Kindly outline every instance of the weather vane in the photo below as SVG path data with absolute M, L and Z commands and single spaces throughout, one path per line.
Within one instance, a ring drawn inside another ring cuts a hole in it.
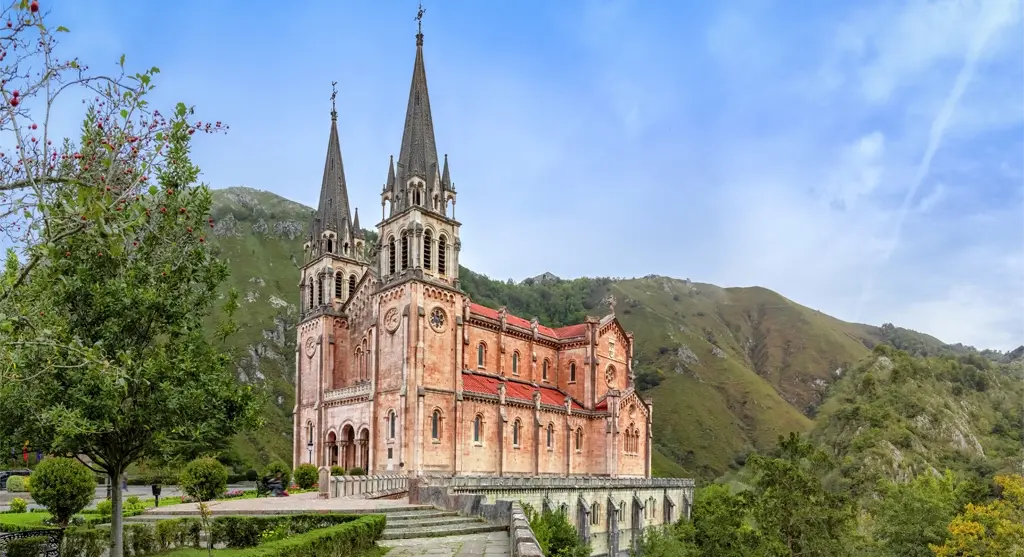
M 336 117 L 337 112 L 336 111 L 336 107 L 335 103 L 337 94 L 337 88 L 336 90 L 337 81 L 332 81 L 332 93 L 331 97 L 332 107 L 332 117 Z
M 421 2 L 418 8 L 418 12 L 415 18 L 418 23 L 418 33 L 422 35 L 422 18 L 425 13 L 425 9 L 423 7 Z

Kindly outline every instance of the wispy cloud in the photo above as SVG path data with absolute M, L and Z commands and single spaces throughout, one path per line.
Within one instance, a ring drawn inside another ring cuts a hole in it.
M 455 0 L 430 6 L 425 25 L 427 70 L 440 151 L 449 153 L 460 199 L 455 213 L 463 223 L 461 263 L 492 276 L 520 279 L 548 271 L 564 276 L 665 274 L 728 285 L 762 285 L 837 317 L 876 323 L 888 321 L 935 334 L 944 340 L 1009 349 L 1024 341 L 1024 231 L 1020 230 L 1024 208 L 1024 62 L 1021 0 L 932 0 L 794 3 L 747 0 L 725 4 L 627 0 L 573 3 L 523 2 L 507 5 Z M 329 82 L 339 80 L 342 145 L 353 203 L 372 221 L 388 155 L 397 151 L 412 62 L 415 2 L 356 4 L 310 1 L 288 9 L 261 0 L 240 11 L 196 0 L 143 6 L 54 0 L 54 18 L 67 19 L 75 51 L 96 65 L 128 52 L 129 60 L 161 66 L 158 101 L 184 100 L 232 125 L 231 135 L 196 144 L 196 158 L 214 187 L 242 184 L 268 189 L 309 204 L 316 199 L 326 142 Z

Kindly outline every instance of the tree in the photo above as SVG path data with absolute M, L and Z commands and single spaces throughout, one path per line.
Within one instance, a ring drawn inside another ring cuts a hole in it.
M 873 536 L 881 545 L 882 554 L 897 557 L 928 557 L 932 555 L 928 545 L 943 543 L 947 536 L 946 526 L 956 514 L 958 483 L 952 473 L 948 471 L 941 479 L 930 473 L 921 474 L 909 483 L 884 482 L 880 491 L 881 498 L 875 506 Z
M 539 513 L 528 504 L 524 504 L 523 508 L 542 551 L 545 556 L 556 557 L 588 557 L 591 553 L 590 545 L 582 542 L 576 529 L 568 520 L 563 512 L 546 509 Z
M 46 508 L 59 526 L 66 526 L 71 518 L 89 505 L 95 494 L 96 481 L 93 473 L 76 460 L 68 458 L 50 457 L 41 462 L 32 475 L 32 499 Z
M 133 158 L 109 160 L 110 164 L 86 164 L 96 153 L 108 152 L 125 130 L 111 130 L 100 106 L 90 110 L 83 126 L 79 158 L 70 157 L 59 164 L 69 181 L 51 192 L 44 211 L 65 222 L 71 214 L 90 225 L 68 236 L 54 237 L 30 250 L 40 257 L 23 263 L 10 254 L 1 282 L 8 288 L 20 281 L 18 296 L 0 300 L 0 315 L 31 317 L 6 319 L 0 326 L 8 350 L 0 351 L 0 403 L 6 410 L 0 418 L 0 434 L 11 439 L 29 439 L 53 453 L 89 457 L 92 466 L 113 479 L 112 557 L 123 555 L 120 478 L 128 466 L 143 459 L 180 461 L 211 452 L 242 428 L 257 425 L 259 404 L 249 387 L 240 387 L 231 370 L 230 357 L 206 337 L 203 321 L 218 296 L 217 289 L 226 277 L 226 266 L 211 255 L 202 232 L 209 226 L 210 191 L 194 184 L 199 170 L 188 160 L 189 140 L 195 129 L 185 121 L 190 111 L 180 104 L 170 119 L 155 123 L 168 131 L 159 137 L 169 162 L 152 177 Z M 215 340 L 222 341 L 234 328 L 229 319 L 237 298 L 229 294 L 224 305 L 228 319 L 222 323 Z M 145 192 L 126 195 L 136 180 L 151 181 L 157 182 Z M 33 271 L 25 276 L 24 269 L 35 261 Z
M 936 557 L 966 557 L 999 556 L 1018 557 L 1024 554 L 1024 477 L 1018 475 L 996 476 L 995 481 L 1001 492 L 998 498 L 986 505 L 976 505 L 969 502 L 963 513 L 956 516 L 948 525 L 949 538 L 941 545 L 929 545 Z
M 841 555 L 848 551 L 856 516 L 855 508 L 848 496 L 825 490 L 822 479 L 832 466 L 827 455 L 801 439 L 796 433 L 790 433 L 789 438 L 779 436 L 778 457 L 774 458 L 753 454 L 746 463 L 755 473 L 749 516 L 758 529 L 760 554 L 802 556 L 828 556 Z

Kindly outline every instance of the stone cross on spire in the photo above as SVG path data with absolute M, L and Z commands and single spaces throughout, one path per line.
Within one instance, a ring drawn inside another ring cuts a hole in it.
M 337 81 L 332 81 L 332 93 L 331 97 L 332 107 L 331 115 L 333 121 L 337 119 L 336 103 L 337 89 L 336 90 Z

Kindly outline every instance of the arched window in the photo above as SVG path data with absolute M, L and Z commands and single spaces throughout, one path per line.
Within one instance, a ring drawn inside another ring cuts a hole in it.
M 437 195 L 434 195 L 433 200 L 433 208 L 435 211 L 439 209 L 439 199 Z
M 551 449 L 553 445 L 554 431 L 553 424 L 549 423 L 547 427 L 547 433 L 546 444 L 547 448 Z
M 425 230 L 423 238 L 423 267 L 429 271 L 432 267 L 432 234 L 430 230 Z
M 576 366 L 575 362 L 570 362 L 569 367 L 569 382 L 572 383 L 576 382 Z
M 473 425 L 473 441 L 476 443 L 480 443 L 482 434 L 482 425 L 483 421 L 482 416 L 478 414 L 475 417 Z
M 347 242 L 343 244 L 343 254 L 348 255 L 349 251 L 349 245 Z
M 327 238 L 327 252 L 329 253 L 333 253 L 333 241 L 331 238 Z
M 439 409 L 435 409 L 432 415 L 431 427 L 432 439 L 435 440 L 440 440 L 441 428 L 441 412 Z
M 418 188 L 414 188 L 413 193 L 413 203 L 416 205 L 421 205 L 421 194 L 419 189 Z
M 335 297 L 341 299 L 339 298 L 343 298 L 343 291 L 344 281 L 342 271 L 335 272 L 335 285 L 334 283 L 335 291 Z
M 576 431 L 575 440 L 575 449 L 578 453 L 582 451 L 583 437 L 583 429 L 579 427 Z
M 397 420 L 395 411 L 391 410 L 388 414 L 388 431 L 389 435 L 388 438 L 392 440 L 396 438 L 396 424 Z
M 542 364 L 542 380 L 547 381 L 548 379 L 548 360 L 545 359 Z
M 355 274 L 351 274 L 348 281 L 349 293 L 348 295 L 350 299 L 353 295 L 354 297 L 357 282 Z
M 634 430 L 634 454 L 639 454 L 640 443 L 639 441 L 640 437 L 640 433 L 639 430 Z
M 591 525 L 600 525 L 601 521 L 600 515 L 601 507 L 599 503 L 595 502 L 592 504 L 590 521 Z
M 403 231 L 401 235 L 401 269 L 404 270 L 410 267 L 409 250 L 408 232 Z
M 485 344 L 481 342 L 478 346 L 477 351 L 477 368 L 484 368 L 485 364 L 485 355 L 486 349 Z
M 440 235 L 438 242 L 437 254 L 438 266 L 438 273 L 442 275 L 446 275 L 446 260 L 447 240 L 445 235 Z
M 513 375 L 519 375 L 519 352 L 514 352 L 512 356 L 512 371 Z
M 620 522 L 624 519 L 625 513 L 625 501 L 620 501 L 619 506 L 619 510 L 616 517 L 616 522 Z
M 514 447 L 518 447 L 519 445 L 520 429 L 521 423 L 519 419 L 516 419 L 513 424 L 513 438 L 512 442 Z
M 308 305 L 311 310 L 314 306 L 314 285 L 312 280 L 311 280 L 308 287 Z
M 394 237 L 390 237 L 388 244 L 388 270 L 389 274 L 394 274 L 396 269 L 395 270 L 396 256 L 396 249 Z
M 324 301 L 324 279 L 323 275 L 319 275 L 317 279 L 317 305 L 323 305 Z

